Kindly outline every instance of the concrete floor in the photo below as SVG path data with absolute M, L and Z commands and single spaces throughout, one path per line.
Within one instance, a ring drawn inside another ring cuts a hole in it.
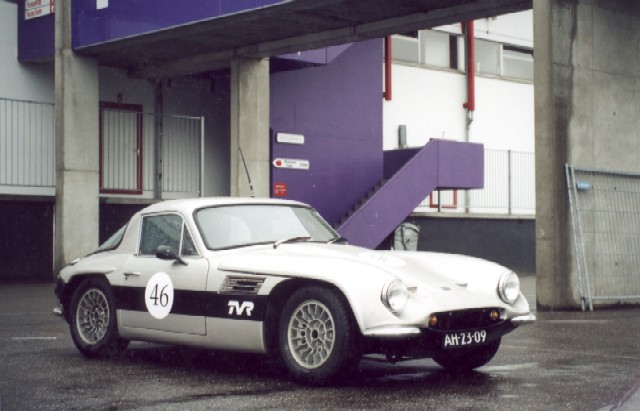
M 55 301 L 52 284 L 16 285 L 0 285 L 0 410 L 92 408 L 105 409 L 226 409 L 251 408 L 441 409 L 538 410 L 561 409 L 583 410 L 640 409 L 640 400 L 636 390 L 640 381 L 640 308 L 599 310 L 594 312 L 539 313 L 537 324 L 522 327 L 504 337 L 499 353 L 488 365 L 469 375 L 454 375 L 446 373 L 431 360 L 415 360 L 394 365 L 363 360 L 358 374 L 350 381 L 336 386 L 317 388 L 298 385 L 271 368 L 262 356 L 205 352 L 135 342 L 120 358 L 109 360 L 87 360 L 77 352 L 70 338 L 67 324 L 50 313 Z M 530 301 L 535 301 L 535 276 L 521 278 L 523 291 Z

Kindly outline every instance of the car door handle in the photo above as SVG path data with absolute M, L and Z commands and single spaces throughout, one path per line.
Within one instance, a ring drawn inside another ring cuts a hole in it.
M 141 276 L 141 273 L 137 272 L 126 272 L 125 274 L 124 272 L 125 279 L 127 279 L 132 276 L 134 277 L 138 277 Z

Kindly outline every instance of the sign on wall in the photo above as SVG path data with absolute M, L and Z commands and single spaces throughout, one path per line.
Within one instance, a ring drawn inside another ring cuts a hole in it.
M 285 183 L 274 183 L 274 196 L 277 197 L 286 197 L 287 195 L 287 184 Z
M 276 141 L 279 143 L 291 144 L 302 145 L 304 144 L 304 135 L 297 134 L 281 133 L 277 133 L 276 137 Z
M 55 13 L 55 0 L 25 0 L 25 20 L 29 20 L 35 18 L 42 17 L 51 14 Z
M 274 167 L 279 168 L 293 169 L 302 170 L 309 170 L 310 165 L 308 160 L 294 159 L 281 158 L 277 158 L 273 160 Z

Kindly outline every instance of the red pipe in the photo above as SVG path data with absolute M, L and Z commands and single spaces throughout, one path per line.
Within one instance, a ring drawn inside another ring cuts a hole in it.
M 466 40 L 466 63 L 467 85 L 467 102 L 462 106 L 470 111 L 475 111 L 475 55 L 474 32 L 474 21 L 470 21 L 461 24 L 465 32 Z
M 392 53 L 391 36 L 386 36 L 384 45 L 385 59 L 385 64 L 384 79 L 385 89 L 383 93 L 384 99 L 388 101 L 392 100 Z

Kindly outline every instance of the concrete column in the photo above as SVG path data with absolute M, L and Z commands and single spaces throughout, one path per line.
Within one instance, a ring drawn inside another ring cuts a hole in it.
M 269 118 L 269 59 L 260 60 L 240 58 L 234 58 L 231 64 L 231 124 L 230 165 L 231 169 L 230 178 L 230 191 L 232 196 L 251 196 L 247 175 L 239 152 L 241 148 L 250 175 L 256 197 L 269 197 L 270 193 Z
M 98 180 L 99 160 L 98 137 L 99 119 L 98 64 L 94 59 L 77 56 L 73 53 L 71 43 L 71 3 L 66 1 L 56 3 L 55 56 L 56 173 L 56 189 L 54 263 L 56 272 L 70 261 L 94 250 L 98 244 L 99 215 Z
M 536 167 L 536 244 L 537 296 L 538 310 L 580 307 L 578 281 L 564 167 L 565 163 L 585 168 L 620 170 L 635 172 L 640 171 L 637 155 L 640 144 L 638 137 L 640 126 L 640 73 L 637 68 L 640 61 L 640 3 L 623 0 L 596 2 L 589 0 L 535 0 L 534 4 Z

